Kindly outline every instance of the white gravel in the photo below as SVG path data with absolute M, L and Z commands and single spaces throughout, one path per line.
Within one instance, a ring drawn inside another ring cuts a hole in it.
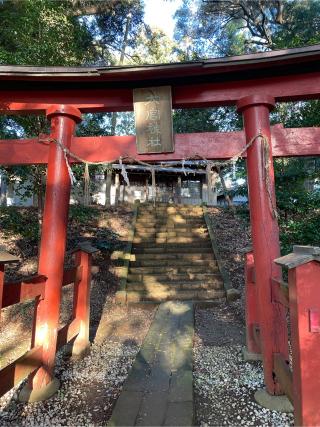
M 285 414 L 263 408 L 254 401 L 253 394 L 256 390 L 263 387 L 263 374 L 261 362 L 243 362 L 241 350 L 241 345 L 209 346 L 198 344 L 194 349 L 194 385 L 197 398 L 197 413 L 198 423 L 203 427 L 210 425 L 247 426 L 275 426 L 280 427 L 293 425 L 293 414 Z
M 39 402 L 32 404 L 25 404 L 17 402 L 17 388 L 11 390 L 0 399 L 0 426 L 82 426 L 105 425 L 110 415 L 112 407 L 120 392 L 123 383 L 138 351 L 139 347 L 132 343 L 124 344 L 117 342 L 107 341 L 102 344 L 92 346 L 90 355 L 81 360 L 68 362 L 59 356 L 57 362 L 56 375 L 60 380 L 62 385 L 58 393 L 46 402 Z

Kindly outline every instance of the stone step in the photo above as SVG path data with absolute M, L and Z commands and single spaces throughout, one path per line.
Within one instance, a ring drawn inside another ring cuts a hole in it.
M 171 216 L 169 215 L 153 215 L 155 216 L 150 215 L 146 216 L 138 215 L 137 217 L 137 221 L 165 221 L 163 220 L 174 222 L 203 222 L 204 220 L 203 216 L 201 215 L 197 216 L 185 215 L 186 216 L 178 215 Z
M 210 300 L 224 298 L 225 296 L 225 291 L 212 289 L 208 290 L 178 290 L 172 289 L 167 291 L 161 290 L 149 292 L 147 291 L 127 291 L 127 303 L 135 303 L 145 301 L 161 302 L 171 300 Z
M 190 218 L 203 218 L 203 212 L 192 211 L 188 212 L 189 211 L 174 212 L 174 213 L 163 211 L 158 211 L 154 212 L 138 212 L 137 217 L 145 217 L 143 218 L 152 217 L 164 217 L 173 218 L 177 217 Z
M 177 215 L 186 213 L 191 215 L 194 214 L 199 214 L 203 215 L 203 212 L 201 208 L 195 209 L 183 209 L 167 208 L 168 209 L 163 208 L 161 209 L 155 209 L 151 210 L 139 209 L 138 213 L 143 215 L 144 214 L 149 215 L 157 214 L 159 213 L 169 215 Z
M 172 263 L 168 266 L 155 266 L 133 267 L 129 267 L 129 274 L 163 274 L 172 273 L 176 274 L 183 273 L 187 273 L 192 274 L 201 273 L 204 271 L 212 273 L 218 273 L 219 271 L 217 264 L 215 262 L 212 266 L 208 266 L 208 261 L 205 267 L 202 265 L 194 265 L 189 267 L 183 266 L 171 266 L 174 264 Z
M 169 222 L 181 224 L 189 223 L 192 224 L 199 222 L 203 224 L 205 220 L 201 217 L 194 217 L 186 216 L 184 219 L 182 216 L 170 217 L 163 215 L 165 216 L 157 217 L 146 217 L 138 216 L 137 219 L 137 223 L 157 222 L 161 223 L 162 222 Z
M 168 215 L 162 214 L 164 215 L 139 215 L 137 216 L 137 220 L 138 222 L 145 221 L 157 221 L 155 222 L 167 220 L 165 221 L 180 222 L 186 221 L 188 222 L 203 221 L 203 216 L 201 215 L 187 215 L 189 214 L 183 215 Z
M 137 224 L 135 230 L 135 234 L 142 232 L 149 233 L 159 233 L 168 231 L 172 231 L 188 233 L 193 232 L 198 232 L 202 230 L 206 230 L 206 226 L 204 224 L 193 227 L 192 225 L 182 224 L 157 225 L 153 225 L 149 227 L 149 226 L 145 224 L 140 224 L 142 225 Z
M 132 251 L 134 252 L 134 249 L 143 249 L 148 247 L 152 248 L 156 248 L 157 250 L 162 248 L 165 253 L 169 248 L 170 248 L 179 252 L 179 248 L 182 248 L 184 253 L 186 248 L 189 248 L 191 253 L 194 252 L 202 252 L 202 249 L 212 249 L 211 241 L 207 240 L 208 239 L 202 240 L 197 240 L 193 242 L 188 240 L 186 241 L 187 238 L 180 239 L 176 238 L 171 238 L 170 241 L 161 242 L 149 241 L 142 242 L 138 243 L 133 243 Z
M 148 246 L 146 245 L 154 246 L 160 244 L 189 244 L 201 246 L 208 244 L 208 247 L 211 243 L 207 235 L 202 237 L 198 236 L 190 236 L 188 237 L 183 237 L 179 236 L 173 237 L 159 237 L 153 238 L 147 237 L 143 238 L 139 237 L 135 237 L 133 240 L 133 244 L 139 244 L 139 246 Z
M 177 293 L 180 291 L 191 291 L 195 292 L 203 290 L 219 290 L 223 289 L 223 284 L 220 280 L 220 283 L 208 283 L 204 281 L 198 281 L 192 282 L 182 281 L 170 282 L 153 283 L 133 282 L 127 283 L 127 291 L 144 291 L 150 293 L 158 293 L 173 292 Z
M 127 277 L 128 281 L 132 283 L 150 284 L 154 283 L 165 284 L 169 286 L 172 284 L 189 284 L 189 286 L 195 286 L 200 281 L 205 284 L 208 284 L 221 286 L 222 282 L 221 275 L 212 273 L 180 273 L 176 274 L 170 272 L 165 274 L 161 273 L 147 274 L 137 274 L 129 273 Z
M 143 207 L 145 208 L 139 210 L 139 212 L 159 212 L 176 213 L 183 212 L 199 212 L 203 213 L 203 211 L 201 207 L 186 206 L 163 206 L 155 207 L 151 206 L 149 207 Z
M 133 242 L 134 245 L 143 246 L 149 245 L 154 246 L 158 246 L 158 244 L 168 244 L 170 245 L 178 243 L 179 244 L 190 244 L 194 245 L 201 246 L 206 243 L 210 243 L 209 238 L 205 236 L 201 238 L 196 236 L 184 237 L 177 236 L 175 237 L 134 237 Z
M 149 238 L 153 239 L 158 238 L 162 238 L 191 237 L 197 237 L 200 239 L 205 238 L 210 239 L 209 234 L 203 233 L 198 232 L 191 228 L 180 232 L 179 228 L 174 228 L 170 230 L 164 230 L 158 231 L 160 230 L 150 232 L 148 231 L 143 231 L 141 234 L 139 230 L 135 230 L 135 232 L 134 237 L 139 238 Z M 168 235 L 168 233 L 174 233 L 177 235 Z M 159 236 L 158 233 L 162 233 Z
M 211 244 L 204 243 L 203 245 L 194 245 L 186 244 L 178 246 L 179 245 L 171 245 L 159 244 L 156 246 L 139 246 L 135 245 L 132 249 L 132 254 L 149 253 L 176 253 L 174 252 L 181 253 L 212 253 L 212 249 Z
M 149 236 L 164 237 L 166 236 L 171 237 L 175 237 L 178 235 L 183 237 L 184 236 L 190 236 L 190 233 L 195 236 L 200 236 L 200 237 L 204 235 L 209 236 L 208 232 L 204 227 L 200 228 L 192 228 L 188 227 L 190 228 L 186 228 L 180 229 L 182 228 L 162 229 L 157 229 L 157 228 L 153 230 L 140 228 L 135 230 L 135 236 L 143 237 L 144 236 Z
M 149 302 L 161 302 L 169 300 L 211 300 L 225 297 L 225 292 L 223 288 L 223 280 L 213 253 L 211 241 L 201 207 L 159 205 L 155 207 L 150 204 L 139 208 L 127 278 L 126 291 L 122 291 L 122 296 L 128 303 Z
M 174 267 L 174 264 L 175 260 L 180 259 L 188 260 L 190 261 L 202 259 L 207 260 L 214 260 L 214 254 L 212 253 L 198 253 L 194 254 L 190 253 L 162 253 L 158 254 L 148 253 L 144 253 L 140 254 L 132 254 L 132 258 L 131 259 L 135 258 L 135 260 L 141 260 L 145 259 L 154 260 L 159 260 L 164 259 L 172 262 L 172 263 Z
M 138 237 L 151 237 L 156 238 L 169 237 L 190 237 L 190 230 L 186 231 L 177 230 L 159 231 L 152 232 L 143 230 L 138 230 L 140 231 L 136 231 L 135 236 Z M 195 237 L 204 238 L 208 238 L 209 236 L 208 232 L 204 229 L 199 229 L 201 230 L 192 230 L 191 234 Z
M 143 267 L 150 267 L 154 268 L 165 267 L 172 267 L 172 260 L 161 259 L 157 260 L 151 259 L 142 259 L 144 260 L 130 261 L 130 268 Z M 187 269 L 187 268 L 191 268 L 195 267 L 204 266 L 203 268 L 210 268 L 218 266 L 215 260 L 211 261 L 204 259 L 195 260 L 191 261 L 183 259 L 175 259 L 174 262 L 174 267 L 178 266 L 182 268 L 182 266 Z
M 153 230 L 156 232 L 171 231 L 179 231 L 184 228 L 187 233 L 191 230 L 197 230 L 201 228 L 206 230 L 206 225 L 203 223 L 198 222 L 196 223 L 181 223 L 153 222 L 142 222 L 141 224 L 139 223 L 136 224 L 135 230 L 140 232 L 142 231 L 149 232 Z

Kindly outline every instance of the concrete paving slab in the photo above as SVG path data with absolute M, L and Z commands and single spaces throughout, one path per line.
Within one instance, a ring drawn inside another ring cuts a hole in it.
M 164 424 L 166 426 L 193 426 L 194 413 L 193 402 L 172 402 L 168 404 L 168 408 L 166 418 Z
M 194 329 L 193 304 L 189 302 L 170 302 L 160 304 L 148 333 L 124 384 L 122 392 L 115 406 L 109 425 L 137 425 L 141 426 L 166 425 L 178 425 L 191 426 L 193 421 L 193 374 L 192 369 L 193 351 L 192 344 Z

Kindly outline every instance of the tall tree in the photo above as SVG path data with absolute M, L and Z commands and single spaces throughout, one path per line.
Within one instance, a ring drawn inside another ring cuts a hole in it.
M 284 9 L 288 2 L 284 0 L 259 0 L 255 1 L 249 0 L 207 0 L 200 3 L 200 13 L 205 17 L 210 17 L 219 22 L 222 28 L 228 27 L 231 22 L 236 22 L 238 26 L 238 30 L 246 30 L 247 36 L 246 41 L 249 46 L 260 46 L 264 49 L 273 47 L 273 36 L 276 31 L 278 26 L 283 24 L 284 20 Z
M 188 0 L 184 0 L 182 6 L 176 13 L 176 28 L 175 37 L 182 42 L 191 36 L 193 55 L 208 56 L 225 56 L 250 52 L 270 50 L 278 48 L 295 47 L 310 44 L 319 43 L 320 37 L 320 27 L 319 23 L 320 5 L 319 0 L 255 0 L 196 0 L 192 2 Z
M 47 0 L 31 0 L 11 1 L 7 0 L 0 3 L 0 64 L 15 64 L 41 66 L 50 65 L 79 65 L 95 61 L 96 55 L 92 42 L 92 36 L 85 26 L 82 25 L 76 17 L 66 15 L 65 3 Z
M 5 0 L 0 3 L 0 20 L 2 24 L 0 28 L 0 63 L 41 66 L 58 65 L 75 65 L 92 64 L 109 65 L 116 62 L 118 56 L 123 63 L 126 46 L 134 47 L 136 37 L 143 21 L 143 6 L 140 0 L 114 0 L 110 2 L 103 2 L 99 0 Z M 45 117 L 16 117 L 1 117 L 2 137 L 28 137 L 37 135 L 49 129 Z M 6 170 L 7 178 L 19 185 L 22 191 L 26 195 L 33 191 L 39 194 L 39 202 L 42 191 L 42 178 L 45 172 L 45 168 L 40 166 L 34 167 L 14 167 Z M 107 134 L 113 133 L 109 115 L 87 115 L 80 129 L 82 134 L 94 133 Z M 121 128 L 127 123 L 126 117 L 121 122 Z M 80 173 L 81 168 L 77 167 L 77 172 Z
M 134 55 L 133 51 L 136 46 L 138 37 L 144 24 L 144 6 L 141 0 L 116 0 L 112 2 L 112 10 L 94 15 L 90 20 L 89 29 L 95 40 L 95 44 L 100 53 L 100 64 L 119 65 L 119 62 L 124 62 L 126 58 L 131 59 Z

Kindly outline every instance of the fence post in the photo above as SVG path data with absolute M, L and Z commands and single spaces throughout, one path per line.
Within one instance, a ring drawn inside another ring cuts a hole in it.
M 16 257 L 5 251 L 0 251 L 0 322 L 1 320 L 1 314 L 2 304 L 3 292 L 4 282 L 5 270 L 5 266 L 6 264 L 15 263 L 19 261 L 19 258 Z
M 90 347 L 89 335 L 90 317 L 90 299 L 91 277 L 92 254 L 97 251 L 94 247 L 82 245 L 75 253 L 75 259 L 76 265 L 82 267 L 82 271 L 81 280 L 74 284 L 74 295 L 73 318 L 79 320 L 80 324 L 79 334 L 77 336 L 72 347 L 72 356 L 81 356 L 88 352 Z
M 243 355 L 245 360 L 262 360 L 261 349 L 257 342 L 255 338 L 255 330 L 259 324 L 257 291 L 255 281 L 254 261 L 254 257 L 252 249 L 248 249 L 245 255 L 245 306 L 246 328 L 246 347 L 243 351 Z
M 319 397 L 320 383 L 320 360 L 319 356 L 320 342 L 320 288 L 319 284 L 320 270 L 320 247 L 294 246 L 293 253 L 276 260 L 276 263 L 289 268 L 288 282 L 289 286 L 289 301 L 291 328 L 291 334 L 293 365 L 293 391 L 295 426 L 320 426 L 320 401 Z

